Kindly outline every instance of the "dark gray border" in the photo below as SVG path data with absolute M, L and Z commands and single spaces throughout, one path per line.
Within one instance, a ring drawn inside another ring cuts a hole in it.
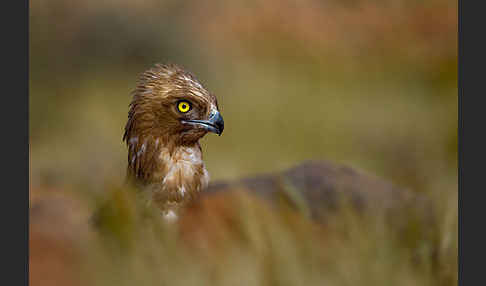
M 28 285 L 28 244 L 29 180 L 29 81 L 29 25 L 29 1 L 11 1 L 2 9 L 1 26 L 3 31 L 1 43 L 3 60 L 1 63 L 2 75 L 1 110 L 0 115 L 1 128 L 2 172 L 2 182 L 1 199 L 2 205 L 0 213 L 2 228 L 1 234 L 3 255 L 2 280 L 2 285 Z
M 485 126 L 485 105 L 481 103 L 486 96 L 484 92 L 486 81 L 486 61 L 484 55 L 486 45 L 484 40 L 485 10 L 480 8 L 480 1 L 472 1 L 458 0 L 458 7 L 458 101 L 459 112 L 458 127 L 458 140 L 459 208 L 459 250 L 458 257 L 459 285 L 479 285 L 484 284 L 484 246 L 486 239 L 484 232 L 485 201 L 479 197 L 485 193 L 485 185 L 484 180 L 486 173 L 485 163 L 486 159 L 485 152 L 486 142 L 484 134 Z

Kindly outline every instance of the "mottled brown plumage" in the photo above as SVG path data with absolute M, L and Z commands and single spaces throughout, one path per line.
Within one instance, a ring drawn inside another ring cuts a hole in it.
M 158 207 L 167 214 L 172 214 L 183 205 L 192 199 L 203 189 L 207 187 L 209 177 L 202 160 L 202 152 L 199 140 L 208 132 L 213 132 L 220 135 L 224 128 L 224 123 L 219 111 L 216 97 L 205 89 L 195 76 L 176 65 L 164 65 L 158 64 L 142 74 L 133 93 L 123 139 L 128 147 L 128 157 L 127 180 L 141 189 L 144 196 L 149 202 L 155 202 Z

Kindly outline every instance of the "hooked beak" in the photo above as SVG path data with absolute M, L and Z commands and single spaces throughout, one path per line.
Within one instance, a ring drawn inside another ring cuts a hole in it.
M 209 118 L 208 120 L 186 120 L 182 121 L 185 123 L 189 123 L 200 126 L 207 130 L 207 131 L 215 133 L 219 135 L 219 137 L 222 133 L 224 129 L 224 121 L 222 117 L 219 112 L 220 111 L 215 111 L 217 112 L 212 113 Z

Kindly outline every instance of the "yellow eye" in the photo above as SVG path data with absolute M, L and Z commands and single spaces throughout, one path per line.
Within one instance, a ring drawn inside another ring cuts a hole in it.
M 179 111 L 182 113 L 184 113 L 188 112 L 191 108 L 191 106 L 189 102 L 187 101 L 180 101 L 177 106 Z

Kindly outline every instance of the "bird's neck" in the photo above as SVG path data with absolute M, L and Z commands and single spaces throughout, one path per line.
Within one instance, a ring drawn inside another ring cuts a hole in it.
M 165 211 L 176 209 L 195 198 L 199 192 L 207 187 L 209 180 L 209 175 L 202 160 L 202 151 L 198 142 L 187 145 L 179 145 L 167 138 L 147 138 L 142 145 L 138 144 L 138 152 L 132 152 L 136 158 L 135 162 L 131 165 L 135 172 L 137 168 L 144 168 L 145 172 L 136 178 L 144 193 L 144 196 L 156 204 L 156 206 Z M 132 173 L 137 177 L 136 173 Z

